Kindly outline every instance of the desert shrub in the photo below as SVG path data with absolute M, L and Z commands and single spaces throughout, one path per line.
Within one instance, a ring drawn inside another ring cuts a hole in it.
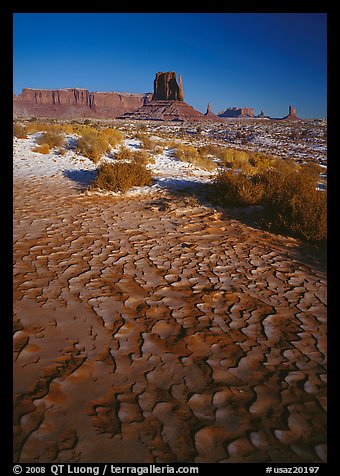
M 74 126 L 72 124 L 68 123 L 63 123 L 56 125 L 56 130 L 60 130 L 58 131 L 63 132 L 66 134 L 74 134 L 75 132 Z
M 133 160 L 143 165 L 146 165 L 150 163 L 155 163 L 155 161 L 153 157 L 144 150 L 139 150 L 133 153 Z
M 287 169 L 283 171 L 277 170 L 271 170 L 263 173 L 261 178 L 266 190 L 263 202 L 264 203 L 274 219 L 274 223 L 278 226 L 284 227 L 305 240 L 314 242 L 318 241 L 325 240 L 327 236 L 327 193 L 323 191 L 321 192 L 316 189 L 318 179 L 318 175 L 312 174 L 309 168 L 305 169 L 295 167 L 295 169 Z
M 175 155 L 177 159 L 181 161 L 190 163 L 196 166 L 205 170 L 212 171 L 216 169 L 216 164 L 211 160 L 199 154 L 199 151 L 195 147 L 190 145 L 188 146 L 182 144 L 178 144 L 175 150 Z
M 83 124 L 74 124 L 73 128 L 75 133 L 82 136 L 85 135 L 89 134 L 91 133 L 96 134 L 98 133 L 97 129 L 91 126 Z
M 215 179 L 215 191 L 217 192 L 218 200 L 224 204 L 242 206 L 256 205 L 262 202 L 265 191 L 265 187 L 258 176 L 248 176 L 243 173 L 236 173 L 231 170 L 222 170 Z
M 300 166 L 303 173 L 307 175 L 305 176 L 312 176 L 310 177 L 316 180 L 319 180 L 320 176 L 321 175 L 319 174 L 324 172 L 324 170 L 321 166 L 316 163 L 312 162 L 308 162 L 310 163 L 303 164 Z
M 143 165 L 137 162 L 117 162 L 111 163 L 105 162 L 99 167 L 97 175 L 92 185 L 92 188 L 97 188 L 117 192 L 125 192 L 135 186 L 142 186 L 151 185 L 152 181 L 152 176 L 150 171 Z
M 249 160 L 250 156 L 249 152 L 237 149 L 231 148 L 221 148 L 218 154 L 218 157 L 220 160 L 221 165 L 226 167 L 244 170 L 249 167 L 250 163 Z
M 222 170 L 215 179 L 214 186 L 217 200 L 223 204 L 237 206 L 244 206 L 262 204 L 265 208 L 266 215 L 274 226 L 284 229 L 305 240 L 313 242 L 319 242 L 327 238 L 327 193 L 316 190 L 318 175 L 308 167 L 299 167 L 291 160 L 276 159 L 271 163 L 275 165 L 267 169 L 259 170 L 257 174 L 250 175 L 232 170 Z
M 42 144 L 32 149 L 33 152 L 36 152 L 44 154 L 48 154 L 50 151 L 50 149 L 49 144 L 45 143 Z
M 188 162 L 192 163 L 199 158 L 199 154 L 196 148 L 190 145 L 188 146 L 181 144 L 177 144 L 175 152 L 175 155 L 177 159 L 184 162 Z
M 193 163 L 193 164 L 202 169 L 211 172 L 213 172 L 217 167 L 216 163 L 212 160 L 208 158 L 204 157 L 198 157 Z
M 114 147 L 123 141 L 123 136 L 121 132 L 117 129 L 110 128 L 106 128 L 99 131 L 99 134 L 103 137 L 107 139 L 109 144 L 113 147 Z
M 18 123 L 13 123 L 13 136 L 19 138 L 19 139 L 23 139 L 27 138 L 26 129 L 26 127 Z
M 270 156 L 263 153 L 260 153 L 254 152 L 250 154 L 250 158 L 249 161 L 250 165 L 256 168 L 257 169 L 263 169 L 268 168 L 274 165 L 273 162 L 274 158 Z
M 38 138 L 37 138 L 36 142 L 41 145 L 44 144 L 48 144 L 50 148 L 59 147 L 63 146 L 65 141 L 65 138 L 63 134 L 57 131 L 50 130 L 42 133 L 42 135 Z
M 153 150 L 153 149 L 155 146 L 154 140 L 153 142 L 148 135 L 143 133 L 137 133 L 135 137 L 137 140 L 141 141 L 142 145 L 142 147 L 148 150 Z
M 26 130 L 27 134 L 31 134 L 42 131 L 47 131 L 52 129 L 54 127 L 50 124 L 45 122 L 35 121 L 31 121 L 33 122 L 29 122 L 26 126 Z
M 153 150 L 154 155 L 155 154 L 159 154 L 163 153 L 164 147 L 160 145 L 156 145 Z
M 65 148 L 61 148 L 57 150 L 56 153 L 61 156 L 64 156 L 66 152 L 66 149 Z
M 223 148 L 217 146 L 212 144 L 206 144 L 203 146 L 198 147 L 198 152 L 200 156 L 204 156 L 210 155 L 218 157 L 223 149 Z
M 115 159 L 125 161 L 131 161 L 133 158 L 133 154 L 132 150 L 126 147 L 121 147 L 117 153 L 115 155 Z
M 94 129 L 83 133 L 83 135 L 78 139 L 76 151 L 86 157 L 87 157 L 95 163 L 97 163 L 100 159 L 101 155 L 106 153 L 109 149 L 109 144 L 107 139 L 103 137 Z

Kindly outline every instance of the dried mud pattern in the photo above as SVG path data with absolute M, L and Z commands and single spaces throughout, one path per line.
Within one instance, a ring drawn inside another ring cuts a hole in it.
M 326 273 L 297 254 L 294 240 L 266 234 L 203 206 L 191 207 L 183 199 L 165 196 L 123 200 L 80 194 L 63 178 L 46 180 L 16 181 L 14 191 L 14 407 L 15 461 L 26 462 L 316 462 L 326 461 Z

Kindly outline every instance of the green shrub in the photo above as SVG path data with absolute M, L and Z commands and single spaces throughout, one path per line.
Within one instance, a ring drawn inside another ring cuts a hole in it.
M 41 136 L 37 138 L 36 142 L 41 145 L 44 144 L 48 144 L 51 149 L 55 147 L 61 147 L 64 145 L 65 139 L 63 134 L 57 131 L 50 130 L 50 131 L 43 132 Z
M 150 171 L 143 165 L 137 162 L 120 162 L 110 163 L 106 162 L 99 166 L 97 175 L 93 183 L 91 188 L 97 188 L 117 192 L 125 192 L 135 186 L 142 186 L 151 185 L 152 181 L 152 176 Z

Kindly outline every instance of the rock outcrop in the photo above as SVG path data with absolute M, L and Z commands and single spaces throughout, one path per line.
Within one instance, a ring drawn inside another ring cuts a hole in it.
M 113 92 L 91 92 L 86 89 L 78 88 L 68 88 L 55 90 L 45 89 L 36 89 L 26 88 L 17 96 L 13 95 L 13 113 L 14 117 L 50 117 L 73 118 L 86 117 L 109 118 L 114 118 L 128 111 L 132 111 L 137 109 L 142 105 L 152 99 L 152 93 L 137 94 Z
M 152 99 L 155 100 L 179 100 L 179 86 L 176 79 L 176 72 L 157 72 L 154 81 L 154 91 Z M 183 97 L 183 87 L 181 94 Z
M 226 118 L 232 117 L 230 118 L 237 117 L 235 118 L 250 117 L 254 117 L 254 109 L 249 107 L 242 107 L 244 108 L 236 107 L 230 107 L 223 111 L 218 114 L 218 117 L 223 117 L 221 118 L 228 117 Z
M 281 119 L 283 120 L 302 120 L 297 116 L 296 109 L 296 108 L 290 105 L 289 108 L 289 114 L 286 116 Z
M 223 122 L 223 119 L 222 119 L 215 114 L 211 111 L 211 105 L 212 104 L 208 103 L 207 108 L 207 110 L 205 114 L 204 115 L 206 118 L 212 121 L 218 121 Z
M 127 112 L 118 117 L 121 119 L 148 120 L 171 121 L 194 122 L 209 121 L 214 119 L 201 113 L 188 104 L 184 102 L 184 94 L 181 74 L 179 77 L 179 85 L 177 82 L 175 72 L 157 72 L 154 81 L 154 91 L 151 101 L 147 102 L 142 106 L 133 112 Z
M 270 119 L 270 117 L 264 114 L 263 110 L 261 110 L 260 114 L 256 115 L 255 118 L 260 119 Z

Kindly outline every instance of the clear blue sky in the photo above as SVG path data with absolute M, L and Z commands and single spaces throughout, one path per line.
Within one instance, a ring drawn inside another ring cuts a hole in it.
M 24 87 L 39 88 L 49 88 L 82 87 L 94 91 L 152 92 L 155 73 L 159 71 L 174 71 L 183 76 L 185 101 L 203 113 L 209 101 L 216 114 L 230 106 L 253 107 L 257 115 L 262 108 L 265 113 L 273 117 L 281 117 L 287 114 L 289 105 L 295 106 L 300 117 L 326 117 L 327 58 L 326 53 L 327 15 L 322 13 L 173 13 L 37 13 L 16 13 L 14 17 L 14 50 L 13 54 L 14 76 L 14 91 L 17 95 Z

